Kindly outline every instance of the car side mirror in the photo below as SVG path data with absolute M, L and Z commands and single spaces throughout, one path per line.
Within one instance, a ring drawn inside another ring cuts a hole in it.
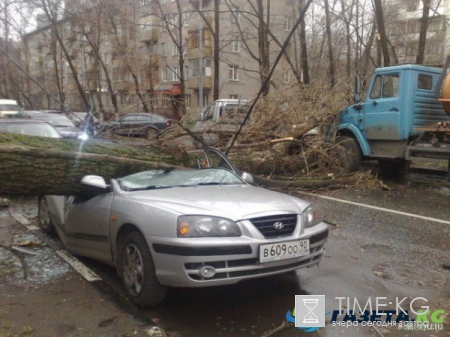
M 86 175 L 88 176 L 84 176 L 81 180 L 82 190 L 82 194 L 86 197 L 91 198 L 98 195 L 110 192 L 112 190 L 111 189 L 110 185 L 106 184 L 106 183 L 103 177 L 95 175 Z
M 244 181 L 250 184 L 253 184 L 254 183 L 254 179 L 252 175 L 246 172 L 243 172 L 241 176 Z
M 361 100 L 360 94 L 361 92 L 361 80 L 359 76 L 355 76 L 354 85 L 354 101 L 355 103 L 359 103 Z

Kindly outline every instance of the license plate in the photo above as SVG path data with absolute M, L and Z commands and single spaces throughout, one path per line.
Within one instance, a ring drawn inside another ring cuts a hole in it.
M 303 239 L 305 240 L 300 240 L 260 245 L 259 250 L 259 258 L 260 262 L 267 262 L 288 259 L 297 257 L 302 256 L 309 255 L 310 251 L 309 243 L 309 239 Z

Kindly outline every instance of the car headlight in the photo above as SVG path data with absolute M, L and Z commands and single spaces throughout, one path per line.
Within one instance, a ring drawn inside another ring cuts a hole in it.
M 88 140 L 89 138 L 88 134 L 87 134 L 83 132 L 84 133 L 82 133 L 77 136 L 77 139 L 84 140 Z
M 184 237 L 236 237 L 241 236 L 241 232 L 239 226 L 233 221 L 229 219 L 211 216 L 181 216 L 178 218 L 177 231 L 177 237 Z
M 312 205 L 311 205 L 306 208 L 302 214 L 304 226 L 306 228 L 313 226 L 317 224 L 322 221 L 321 215 L 319 210 Z

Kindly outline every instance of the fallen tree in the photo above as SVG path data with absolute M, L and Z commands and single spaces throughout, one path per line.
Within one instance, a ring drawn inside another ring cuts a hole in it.
M 93 141 L 84 142 L 73 140 L 46 138 L 7 134 L 0 134 L 0 195 L 37 195 L 44 194 L 71 195 L 79 193 L 81 186 L 79 182 L 83 176 L 90 174 L 100 175 L 106 179 L 119 177 L 148 169 L 162 169 L 189 165 L 189 159 L 185 153 L 173 152 L 156 147 L 148 146 L 140 150 L 118 144 Z

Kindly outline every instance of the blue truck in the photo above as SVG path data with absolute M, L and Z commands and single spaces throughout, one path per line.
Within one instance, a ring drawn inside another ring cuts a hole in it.
M 334 137 L 340 148 L 345 154 L 345 170 L 350 171 L 356 170 L 364 159 L 377 159 L 381 168 L 400 171 L 405 170 L 410 162 L 415 160 L 428 161 L 450 162 L 450 76 L 445 76 L 448 64 L 443 68 L 439 68 L 417 65 L 404 65 L 380 68 L 376 69 L 371 79 L 364 101 L 360 101 L 360 79 L 355 77 L 355 91 L 354 104 L 344 109 L 339 113 L 335 123 L 328 134 L 329 138 Z

